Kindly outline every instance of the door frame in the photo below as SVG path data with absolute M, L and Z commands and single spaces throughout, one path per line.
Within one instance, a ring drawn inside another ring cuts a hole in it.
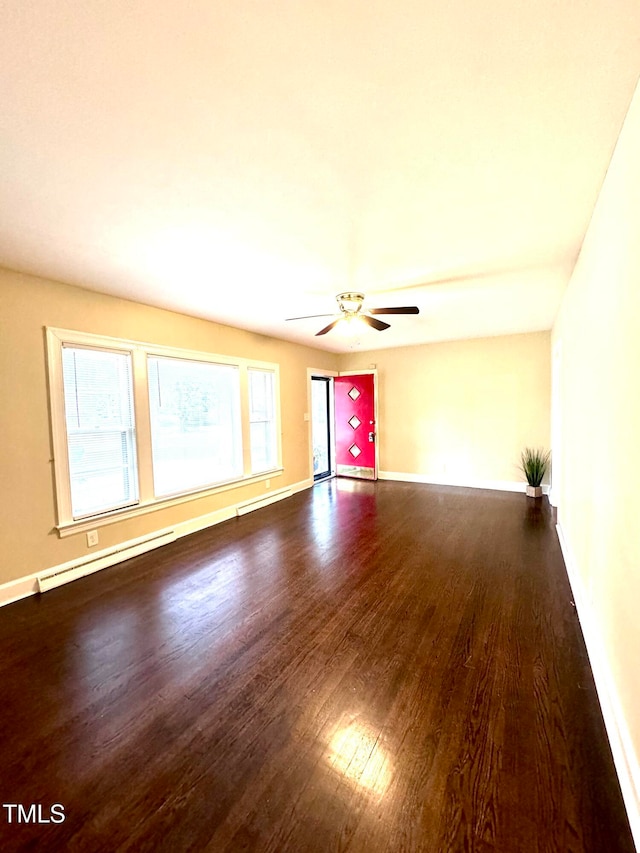
M 549 501 L 553 507 L 558 508 L 560 500 L 562 469 L 562 439 L 563 435 L 562 416 L 562 340 L 558 339 L 552 349 L 551 412 L 551 485 L 549 495 Z
M 315 480 L 313 466 L 313 435 L 312 412 L 312 377 L 331 380 L 340 374 L 338 372 L 325 369 L 307 368 L 307 406 L 304 418 L 307 423 L 308 460 L 310 484 L 321 482 L 336 476 L 335 447 L 335 426 L 334 421 L 335 415 L 333 381 L 332 381 L 329 396 L 329 413 L 330 445 L 329 449 L 331 464 L 331 472 L 321 480 Z
M 379 475 L 379 435 L 378 431 L 379 421 L 378 390 L 378 373 L 377 368 L 367 368 L 369 369 L 351 370 L 344 370 L 335 375 L 340 376 L 373 375 L 374 399 L 374 430 L 375 434 L 374 447 L 374 475 L 373 480 L 376 481 Z

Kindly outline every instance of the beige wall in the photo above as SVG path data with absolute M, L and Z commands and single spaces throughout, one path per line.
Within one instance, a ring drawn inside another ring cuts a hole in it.
M 283 474 L 272 480 L 271 489 L 301 482 L 309 478 L 308 424 L 303 420 L 307 405 L 307 367 L 338 368 L 336 355 L 173 313 L 0 269 L 0 396 L 2 402 L 0 457 L 2 488 L 0 495 L 0 584 L 89 554 L 84 533 L 60 540 L 54 527 L 56 521 L 47 396 L 44 326 L 52 326 L 228 355 L 277 362 L 280 366 L 282 426 Z M 100 528 L 100 550 L 145 534 L 265 493 L 265 483 L 259 482 Z
M 586 605 L 586 614 L 613 683 L 614 700 L 619 706 L 635 750 L 635 773 L 640 755 L 640 547 L 640 259 L 640 90 L 635 96 L 609 170 L 573 276 L 566 293 L 554 331 L 554 349 L 561 350 L 555 397 L 559 399 L 559 436 L 555 443 L 559 463 L 558 518 Z
M 0 269 L 0 386 L 3 401 L 0 457 L 3 485 L 0 501 L 0 584 L 88 555 L 84 533 L 60 539 L 54 527 L 56 518 L 47 395 L 44 326 L 53 326 L 161 344 L 277 362 L 281 372 L 283 474 L 272 481 L 272 488 L 299 483 L 309 478 L 308 424 L 303 420 L 307 404 L 307 368 L 356 369 L 377 362 L 380 384 L 380 448 L 382 470 L 420 475 L 438 480 L 464 482 L 520 480 L 516 467 L 521 448 L 526 444 L 549 445 L 549 339 L 546 333 L 448 343 L 340 356 L 61 284 Z M 100 528 L 100 550 L 265 493 L 264 483 L 254 483 Z
M 84 533 L 60 539 L 54 527 L 56 518 L 47 395 L 44 326 L 53 326 L 161 344 L 277 362 L 281 372 L 283 474 L 272 481 L 272 488 L 299 483 L 309 478 L 308 424 L 303 420 L 307 404 L 307 368 L 358 369 L 376 362 L 379 375 L 381 469 L 451 482 L 490 483 L 519 481 L 517 462 L 523 445 L 549 445 L 549 333 L 464 341 L 340 356 L 69 286 L 0 269 L 0 387 L 3 401 L 0 465 L 4 486 L 0 499 L 0 584 L 89 554 Z M 266 493 L 260 481 L 100 528 L 100 550 Z
M 438 482 L 453 482 L 471 485 L 485 483 L 507 483 L 524 480 L 518 470 L 520 453 L 524 446 L 550 447 L 550 333 L 538 333 L 451 342 L 350 354 L 341 358 L 340 370 L 364 369 L 375 363 L 379 379 L 379 463 L 381 471 L 417 475 Z

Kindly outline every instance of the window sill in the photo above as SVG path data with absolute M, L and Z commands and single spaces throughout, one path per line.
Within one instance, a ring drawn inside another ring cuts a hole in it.
M 266 480 L 282 474 L 284 470 L 281 466 L 250 476 L 240 478 L 201 490 L 154 500 L 121 509 L 108 512 L 86 518 L 60 523 L 55 527 L 59 537 L 63 538 L 125 520 L 148 514 L 152 512 L 214 495 Z

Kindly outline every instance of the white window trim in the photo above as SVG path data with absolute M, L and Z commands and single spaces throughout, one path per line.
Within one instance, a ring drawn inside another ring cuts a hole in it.
M 270 370 L 258 367 L 254 364 L 250 364 L 247 370 L 247 382 L 249 386 L 249 371 L 268 373 L 273 376 L 273 391 L 274 397 L 273 418 L 256 420 L 251 418 L 250 410 L 248 418 L 250 430 L 251 424 L 262 423 L 274 424 L 275 436 L 275 451 L 277 460 L 281 459 L 281 441 L 280 443 L 281 434 L 278 428 L 279 420 L 277 413 L 277 404 L 279 400 L 279 386 L 277 383 L 277 376 Z M 256 475 L 263 474 L 265 469 L 253 472 L 253 465 L 251 461 L 251 471 Z
M 275 363 L 165 346 L 150 343 L 91 334 L 79 331 L 47 327 L 46 332 L 51 429 L 55 483 L 57 519 L 56 526 L 59 536 L 63 537 L 233 489 L 239 486 L 261 481 L 282 472 L 282 454 L 279 365 Z M 159 498 L 154 497 L 151 455 L 151 432 L 147 372 L 147 356 L 160 356 L 236 366 L 240 369 L 241 421 L 243 456 L 243 474 L 238 478 L 180 494 Z M 64 344 L 131 353 L 132 363 L 139 490 L 139 499 L 136 505 L 100 513 L 80 519 L 72 517 L 62 364 L 62 350 Z M 255 474 L 251 472 L 249 437 L 249 409 L 247 372 L 249 368 L 264 370 L 274 374 L 276 431 L 277 437 L 277 463 L 273 468 Z

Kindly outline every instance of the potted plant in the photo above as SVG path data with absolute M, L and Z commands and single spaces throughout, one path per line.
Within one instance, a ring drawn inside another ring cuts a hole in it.
M 526 494 L 531 497 L 540 497 L 542 494 L 541 482 L 548 468 L 550 459 L 550 452 L 541 449 L 525 448 L 521 454 L 521 460 L 520 469 L 523 473 L 528 484 L 526 490 Z

